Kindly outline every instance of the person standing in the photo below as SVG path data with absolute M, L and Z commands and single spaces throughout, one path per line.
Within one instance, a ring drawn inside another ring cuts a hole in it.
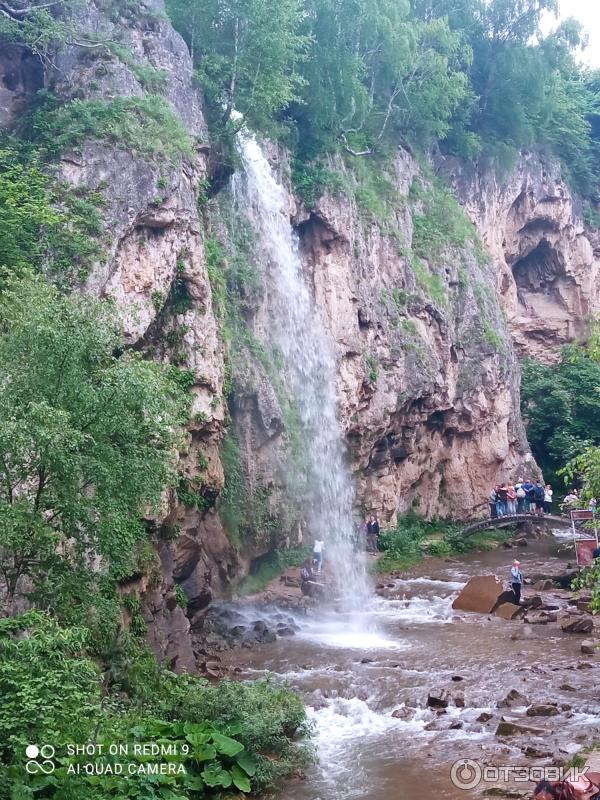
M 536 515 L 536 487 L 533 483 L 529 483 L 530 488 L 527 491 L 527 498 L 529 509 L 529 513 Z
M 315 572 L 318 576 L 321 572 L 323 557 L 324 542 L 321 540 L 315 540 L 313 547 L 313 560 L 315 564 Z
M 380 531 L 380 526 L 377 515 L 371 517 L 370 529 L 371 541 L 372 552 L 377 553 L 378 551 L 378 539 Z
M 544 506 L 544 512 L 547 514 L 552 514 L 553 492 L 551 485 L 545 485 Z
M 489 495 L 488 500 L 490 512 L 490 519 L 497 519 L 497 487 L 493 487 Z
M 519 606 L 521 598 L 521 592 L 523 580 L 521 571 L 520 570 L 520 561 L 515 560 L 511 569 L 511 587 L 515 597 L 515 603 Z
M 510 517 L 516 515 L 517 511 L 517 497 L 514 485 L 509 485 L 507 493 L 507 513 Z
M 515 486 L 516 493 L 517 499 L 517 514 L 521 514 L 525 513 L 525 504 L 526 492 L 523 486 L 523 482 L 521 478 Z
M 535 504 L 538 516 L 543 516 L 544 514 L 545 490 L 543 485 L 538 480 L 535 487 Z
M 529 479 L 527 479 L 523 482 L 522 487 L 525 492 L 524 504 L 525 506 L 525 513 L 530 513 L 531 509 L 530 508 L 530 492 L 533 488 L 533 485 Z
M 497 490 L 497 516 L 502 517 L 506 516 L 507 511 L 508 493 L 508 489 L 506 484 L 502 484 Z

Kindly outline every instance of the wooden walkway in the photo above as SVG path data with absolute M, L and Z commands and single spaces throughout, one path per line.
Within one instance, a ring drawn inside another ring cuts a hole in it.
M 570 518 L 550 515 L 538 516 L 530 514 L 516 514 L 518 515 L 506 516 L 499 518 L 489 518 L 484 520 L 480 520 L 464 528 L 462 534 L 466 536 L 482 531 L 494 528 L 499 528 L 511 526 L 526 521 L 531 521 L 537 524 L 546 524 L 570 528 L 572 524 Z

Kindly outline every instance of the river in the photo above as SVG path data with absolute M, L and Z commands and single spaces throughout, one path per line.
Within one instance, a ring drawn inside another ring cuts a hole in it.
M 269 671 L 303 695 L 313 726 L 317 760 L 303 779 L 292 783 L 283 794 L 284 800 L 392 800 L 419 800 L 440 797 L 459 800 L 479 795 L 490 783 L 466 791 L 453 785 L 449 772 L 456 759 L 470 758 L 483 765 L 551 764 L 560 756 L 566 761 L 582 743 L 599 737 L 599 671 L 592 657 L 581 657 L 581 636 L 563 633 L 556 626 L 532 625 L 451 610 L 452 599 L 472 575 L 494 573 L 505 577 L 513 557 L 521 558 L 524 573 L 558 573 L 562 567 L 557 550 L 564 538 L 556 534 L 518 550 L 498 550 L 465 556 L 460 562 L 427 561 L 407 579 L 390 581 L 383 597 L 375 595 L 370 606 L 371 630 L 357 635 L 342 615 L 324 616 L 318 612 L 298 620 L 301 630 L 295 637 L 282 639 L 253 651 L 237 651 L 230 658 L 243 668 L 243 677 L 253 679 Z M 509 715 L 546 732 L 541 736 L 521 736 L 500 740 L 493 735 L 503 710 L 495 705 L 514 687 L 532 703 L 554 702 L 563 707 L 558 717 L 526 717 L 524 704 L 508 710 Z M 443 688 L 464 692 L 465 708 L 451 706 L 440 716 L 426 706 L 429 688 Z M 551 759 L 526 760 L 522 750 L 527 744 L 552 753 Z M 545 593 L 545 602 L 566 603 L 565 592 Z M 484 711 L 494 715 L 488 723 L 476 721 Z M 391 716 L 399 708 L 405 719 Z M 520 784 L 522 791 L 532 784 Z M 432 725 L 442 730 L 426 730 Z

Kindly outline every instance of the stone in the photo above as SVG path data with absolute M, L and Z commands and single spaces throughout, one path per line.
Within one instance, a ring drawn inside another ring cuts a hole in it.
M 577 666 L 578 671 L 579 670 L 583 670 L 592 669 L 593 667 L 592 663 L 586 662 L 579 662 Z
M 492 714 L 488 712 L 483 712 L 478 716 L 476 721 L 484 723 L 487 722 L 493 718 L 493 714 Z
M 577 690 L 576 688 L 571 685 L 567 683 L 564 683 L 559 686 L 559 690 L 569 692 L 576 692 Z
M 506 620 L 511 620 L 523 615 L 525 610 L 520 606 L 513 603 L 502 603 L 494 612 L 495 616 L 499 617 Z
M 449 730 L 458 730 L 463 728 L 464 727 L 464 723 L 462 720 L 458 720 L 454 722 L 449 726 Z
M 495 734 L 497 736 L 529 735 L 542 736 L 544 735 L 544 731 L 540 729 L 521 724 L 511 721 L 503 719 L 498 725 Z
M 554 582 L 550 579 L 543 579 L 538 581 L 534 585 L 534 589 L 538 591 L 546 591 L 550 590 L 554 588 Z
M 486 575 L 471 578 L 455 600 L 452 605 L 452 609 L 482 613 L 491 613 L 497 605 L 499 599 L 503 592 L 503 587 L 502 582 L 493 575 Z
M 454 682 L 459 682 L 464 680 L 464 678 L 462 676 L 458 675 L 453 675 L 451 679 Z
M 556 716 L 559 714 L 559 710 L 556 706 L 548 704 L 540 704 L 536 705 L 533 705 L 528 708 L 526 712 L 527 716 L 531 717 L 540 716 Z
M 563 631 L 569 633 L 592 633 L 594 626 L 593 618 L 590 616 L 575 617 L 571 611 L 566 615 L 560 617 L 560 626 Z
M 452 698 L 455 706 L 459 708 L 465 708 L 465 697 L 464 692 L 460 691 L 452 693 Z
M 588 655 L 595 655 L 597 647 L 597 644 L 592 640 L 584 640 L 581 644 L 580 648 L 582 653 Z
M 527 705 L 528 702 L 525 696 L 515 689 L 511 689 L 503 699 L 497 703 L 497 707 L 500 708 L 520 706 Z
M 392 712 L 392 717 L 397 719 L 408 720 L 413 718 L 414 710 L 410 708 L 404 706 L 397 709 Z
M 537 747 L 533 745 L 528 745 L 522 749 L 522 751 L 526 757 L 531 758 L 537 759 L 548 758 L 553 755 L 551 751 L 542 750 Z
M 360 660 L 361 665 L 362 664 L 367 664 L 374 663 L 375 661 L 375 659 L 369 657 L 365 657 Z
M 430 689 L 427 698 L 427 706 L 434 708 L 447 708 L 450 700 L 450 695 L 448 691 L 444 689 Z

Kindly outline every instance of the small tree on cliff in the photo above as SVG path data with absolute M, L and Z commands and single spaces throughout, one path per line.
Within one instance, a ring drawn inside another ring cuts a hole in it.
M 144 535 L 143 510 L 158 504 L 161 494 L 172 479 L 177 430 L 186 404 L 182 393 L 162 366 L 145 361 L 138 354 L 119 352 L 122 342 L 112 304 L 77 295 L 65 297 L 43 282 L 25 279 L 0 294 L 0 581 L 10 614 L 21 579 L 26 576 L 34 588 L 54 571 L 64 572 L 65 563 L 80 567 L 89 565 L 94 558 L 115 577 L 126 575 L 132 564 L 135 542 Z

